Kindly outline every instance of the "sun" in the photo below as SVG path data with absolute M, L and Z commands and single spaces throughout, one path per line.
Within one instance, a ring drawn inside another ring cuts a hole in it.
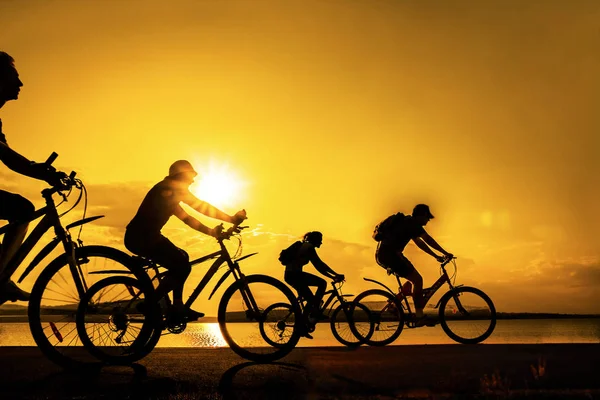
M 240 204 L 241 190 L 243 183 L 238 176 L 225 165 L 217 165 L 212 163 L 206 168 L 196 168 L 199 174 L 194 183 L 189 189 L 199 198 L 217 207 L 231 207 Z

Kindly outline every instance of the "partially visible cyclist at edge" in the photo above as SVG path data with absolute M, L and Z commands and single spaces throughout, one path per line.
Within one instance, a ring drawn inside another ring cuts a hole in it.
M 315 231 L 311 231 L 304 235 L 302 242 L 297 242 L 289 247 L 294 250 L 289 261 L 285 262 L 285 268 L 284 280 L 294 288 L 307 302 L 305 310 L 305 314 L 308 322 L 313 323 L 324 317 L 319 312 L 319 308 L 325 292 L 327 285 L 325 280 L 315 275 L 302 271 L 303 266 L 311 262 L 320 273 L 333 280 L 340 282 L 344 280 L 344 275 L 336 273 L 326 263 L 321 260 L 316 251 L 321 245 L 323 241 L 323 236 L 321 232 Z M 304 332 L 305 337 L 312 339 L 312 336 L 308 332 Z M 317 288 L 314 294 L 309 287 L 313 286 Z
M 442 262 L 453 255 L 445 250 L 425 231 L 424 227 L 430 220 L 434 218 L 428 205 L 419 204 L 414 207 L 412 214 L 399 219 L 399 223 L 394 223 L 389 236 L 382 239 L 376 253 L 377 262 L 386 268 L 390 268 L 400 276 L 413 283 L 413 297 L 415 308 L 416 326 L 419 327 L 435 323 L 435 321 L 425 318 L 423 311 L 425 305 L 423 297 L 423 278 L 408 259 L 404 256 L 403 252 L 410 239 L 423 251 L 435 258 L 438 262 Z M 444 256 L 437 255 L 431 248 L 441 252 Z
M 7 271 L 6 267 L 21 245 L 28 229 L 28 217 L 32 215 L 35 210 L 34 205 L 27 199 L 20 195 L 0 190 L 0 220 L 6 220 L 10 223 L 16 224 L 5 233 L 0 252 L 0 305 L 8 301 L 29 301 L 30 294 L 20 289 L 12 280 L 8 279 L 14 271 Z M 29 160 L 9 146 L 5 135 L 2 130 L 2 120 L 0 120 L 0 160 L 10 169 L 20 174 L 33 178 L 45 181 L 52 185 L 58 184 L 66 175 L 43 163 L 36 163 Z M 15 67 L 13 58 L 7 53 L 0 51 L 0 109 L 10 100 L 17 100 L 23 84 Z
M 180 321 L 184 320 L 193 321 L 204 316 L 204 314 L 185 307 L 183 303 L 183 290 L 184 284 L 191 271 L 188 253 L 174 245 L 171 241 L 161 234 L 161 229 L 173 215 L 195 230 L 214 237 L 218 232 L 206 226 L 186 212 L 179 203 L 183 202 L 199 212 L 210 217 L 234 224 L 238 224 L 246 219 L 246 211 L 242 210 L 231 216 L 218 209 L 212 205 L 195 197 L 189 190 L 189 186 L 193 183 L 197 173 L 189 162 L 185 160 L 178 160 L 170 166 L 168 175 L 148 192 L 141 204 L 135 216 L 127 226 L 124 241 L 126 248 L 135 254 L 151 259 L 168 269 L 168 274 L 162 281 L 160 291 L 166 293 L 173 289 L 173 307 L 170 311 L 170 317 Z

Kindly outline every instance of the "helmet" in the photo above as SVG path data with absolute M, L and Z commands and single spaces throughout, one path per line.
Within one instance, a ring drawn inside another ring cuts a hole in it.
M 175 162 L 169 167 L 169 176 L 173 177 L 177 175 L 182 173 L 191 172 L 195 175 L 197 175 L 197 173 L 194 169 L 190 162 L 186 160 L 179 160 Z

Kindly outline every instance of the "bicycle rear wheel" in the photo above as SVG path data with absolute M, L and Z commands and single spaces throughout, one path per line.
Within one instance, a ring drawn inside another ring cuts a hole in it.
M 348 347 L 357 347 L 366 342 L 370 338 L 373 333 L 374 327 L 370 311 L 365 305 L 358 303 L 354 304 L 350 303 L 345 303 L 338 306 L 332 313 L 330 317 L 330 325 L 333 336 L 341 343 Z
M 64 368 L 77 368 L 89 363 L 98 362 L 95 358 L 85 350 L 77 332 L 75 317 L 80 300 L 80 295 L 77 290 L 76 281 L 82 284 L 85 290 L 93 284 L 106 276 L 101 273 L 108 270 L 114 273 L 132 274 L 135 268 L 129 255 L 119 250 L 103 246 L 84 246 L 75 249 L 75 257 L 78 271 L 74 274 L 69 264 L 65 253 L 55 259 L 41 272 L 32 289 L 28 310 L 28 318 L 32 337 L 44 355 L 50 360 Z
M 296 316 L 290 304 L 282 303 L 275 303 L 264 310 L 262 319 L 259 324 L 260 333 L 264 341 L 270 345 L 276 347 L 285 347 L 292 337 L 294 332 L 296 322 L 295 317 Z
M 440 301 L 439 317 L 442 328 L 447 335 L 457 342 L 464 344 L 476 344 L 488 338 L 492 333 L 495 328 L 496 322 L 496 311 L 493 302 L 485 293 L 478 289 L 471 287 L 459 287 L 446 293 Z
M 267 340 L 260 331 L 266 320 L 265 312 L 270 306 L 282 303 L 289 306 L 293 313 L 293 321 L 301 320 L 301 314 L 294 295 L 287 286 L 275 278 L 264 275 L 249 275 L 235 282 L 225 291 L 219 304 L 218 319 L 222 335 L 232 350 L 242 357 L 257 362 L 268 362 L 276 360 L 288 354 L 295 346 L 299 339 L 299 331 L 295 323 L 293 332 L 285 342 L 273 344 L 274 340 Z
M 154 300 L 154 289 L 138 280 L 131 277 L 121 276 L 114 276 L 102 280 L 93 285 L 82 299 L 78 308 L 76 320 L 78 334 L 85 348 L 93 355 L 103 362 L 116 365 L 126 365 L 139 360 L 149 353 L 157 342 L 149 341 L 157 328 L 160 333 L 157 322 L 160 315 L 160 308 Z
M 360 331 L 357 333 L 366 344 L 373 346 L 383 346 L 393 343 L 400 335 L 404 325 L 404 313 L 400 301 L 392 294 L 384 290 L 376 289 L 372 289 L 361 293 L 354 299 L 355 304 L 362 304 L 369 310 L 372 323 L 374 328 L 371 336 L 367 338 L 361 335 Z

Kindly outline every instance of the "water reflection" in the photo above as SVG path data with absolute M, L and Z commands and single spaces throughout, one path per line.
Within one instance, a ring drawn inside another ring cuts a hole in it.
M 489 344 L 544 343 L 600 343 L 600 319 L 561 319 L 499 320 L 493 335 L 484 342 Z M 182 334 L 164 334 L 156 347 L 228 347 L 220 331 L 218 323 L 190 323 Z M 395 341 L 393 345 L 428 344 L 456 344 L 447 337 L 439 326 L 431 328 L 404 329 L 400 337 Z M 0 346 L 35 346 L 29 330 L 29 324 L 22 323 L 0 323 Z M 300 339 L 298 347 L 337 346 L 342 346 L 332 335 L 328 326 L 324 323 L 318 325 L 313 335 L 314 340 Z M 239 324 L 238 329 L 246 330 L 246 341 L 251 345 L 255 344 L 259 346 L 264 343 L 251 324 Z

